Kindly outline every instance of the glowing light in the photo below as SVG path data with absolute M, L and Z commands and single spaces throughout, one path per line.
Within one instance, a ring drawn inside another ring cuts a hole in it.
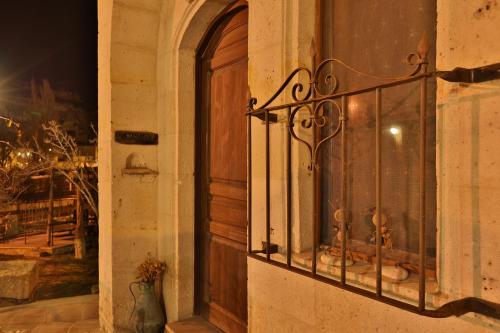
M 394 135 L 398 135 L 400 133 L 400 129 L 396 127 L 391 127 L 390 129 L 390 133 Z

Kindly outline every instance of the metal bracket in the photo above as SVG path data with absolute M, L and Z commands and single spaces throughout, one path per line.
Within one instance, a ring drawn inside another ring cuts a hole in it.
M 436 76 L 444 80 L 451 82 L 472 83 L 476 83 L 490 81 L 500 79 L 500 63 L 490 64 L 490 65 L 473 68 L 467 68 L 457 67 L 450 71 L 435 71 Z
M 267 242 L 263 241 L 262 242 L 262 250 L 254 250 L 250 252 L 253 254 L 258 254 L 262 253 L 263 254 L 267 254 L 267 248 L 268 250 Z M 269 246 L 269 253 L 272 254 L 278 253 L 278 245 L 273 243 L 270 243 Z
M 274 113 L 269 113 L 268 116 L 269 123 L 277 123 L 278 121 L 278 115 Z M 255 117 L 259 119 L 264 122 L 265 122 L 265 114 L 264 113 L 260 113 L 255 115 Z
M 447 315 L 454 315 L 458 317 L 469 312 L 479 313 L 480 314 L 497 319 L 500 319 L 500 304 L 488 301 L 483 299 L 472 297 L 466 298 L 450 302 L 437 309 L 436 312 L 440 312 Z

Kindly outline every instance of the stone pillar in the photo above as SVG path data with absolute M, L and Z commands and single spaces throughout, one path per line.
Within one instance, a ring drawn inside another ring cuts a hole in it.
M 159 18 L 159 13 L 162 1 L 158 0 L 140 1 L 99 1 L 99 45 L 100 49 L 99 70 L 99 156 L 100 234 L 99 238 L 100 250 L 100 312 L 101 324 L 105 330 L 119 332 L 129 328 L 129 319 L 133 304 L 133 298 L 128 289 L 129 283 L 136 279 L 136 267 L 145 259 L 148 252 L 157 256 L 157 176 L 155 172 L 138 175 L 125 172 L 127 158 L 132 154 L 140 155 L 147 169 L 157 171 L 157 146 L 127 145 L 117 143 L 113 138 L 116 130 L 157 132 L 156 105 L 156 60 Z

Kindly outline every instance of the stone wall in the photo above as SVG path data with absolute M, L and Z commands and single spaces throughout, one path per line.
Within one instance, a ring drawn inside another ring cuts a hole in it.
M 118 330 L 129 325 L 128 319 L 132 308 L 132 297 L 128 289 L 129 283 L 135 279 L 135 268 L 145 259 L 148 252 L 157 256 L 157 177 L 155 173 L 157 166 L 158 150 L 156 146 L 121 145 L 113 140 L 115 130 L 158 131 L 158 125 L 156 115 L 156 63 L 160 10 L 162 2 L 158 0 L 128 1 L 99 1 L 99 145 L 100 237 L 100 316 L 102 325 L 107 331 Z M 124 172 L 127 159 L 132 153 L 139 157 L 152 172 L 144 175 L 135 175 Z
M 127 284 L 135 278 L 134 270 L 149 251 L 167 261 L 168 268 L 163 284 L 168 320 L 173 321 L 191 316 L 193 311 L 194 265 L 194 71 L 196 49 L 210 23 L 230 0 L 115 0 L 99 2 L 99 80 L 100 310 L 101 324 L 108 332 L 127 326 L 132 303 Z M 498 144 L 500 116 L 493 106 L 500 104 L 500 92 L 497 82 L 465 86 L 440 82 L 438 86 L 438 232 L 439 274 L 442 290 L 452 299 L 466 295 L 472 295 L 500 302 L 498 259 L 500 254 L 494 244 L 499 235 L 498 220 L 500 209 L 495 200 L 500 194 L 500 179 L 496 174 L 500 153 Z M 295 274 L 249 259 L 249 332 L 323 332 L 394 331 L 478 332 L 500 329 L 497 322 L 471 315 L 461 318 L 431 319 L 415 315 Z M 314 32 L 314 0 L 249 0 L 249 84 L 253 95 L 263 100 L 279 85 L 289 71 L 299 65 L 309 66 L 309 45 Z M 500 24 L 500 10 L 495 1 L 477 0 L 466 1 L 438 0 L 437 66 L 440 70 L 458 66 L 478 66 L 500 60 L 500 50 L 495 38 L 495 30 Z M 283 164 L 284 154 L 283 146 L 286 129 L 283 123 L 271 127 L 274 153 L 272 175 L 274 238 L 284 240 Z M 297 223 L 301 216 L 309 216 L 308 193 L 294 189 L 294 249 L 298 251 L 309 246 L 310 230 Z M 113 141 L 114 130 L 147 130 L 159 133 L 159 146 L 121 146 Z M 138 176 L 123 173 L 126 161 L 133 152 L 158 174 Z M 255 150 L 253 160 L 255 193 L 264 186 L 264 153 Z M 253 221 L 264 221 L 264 198 L 255 194 L 253 200 Z M 296 147 L 293 176 L 296 181 L 306 178 L 305 166 L 300 163 L 301 149 Z M 254 120 L 254 147 L 263 140 L 262 122 Z M 256 231 L 254 248 L 264 235 Z M 302 188 L 311 184 L 303 180 Z
M 480 84 L 457 84 L 439 80 L 437 95 L 437 131 L 438 235 L 441 248 L 439 256 L 440 266 L 440 283 L 444 292 L 456 297 L 471 295 L 500 303 L 500 248 L 496 245 L 500 236 L 500 206 L 496 199 L 500 194 L 500 177 L 498 173 L 500 162 L 500 147 L 497 143 L 500 137 L 500 81 L 492 81 Z M 495 1 L 468 1 L 458 4 L 453 1 L 440 0 L 438 5 L 437 48 L 437 69 L 451 69 L 458 66 L 467 67 L 482 66 L 500 61 L 500 46 L 495 28 L 500 26 L 500 5 Z
M 348 333 L 371 332 L 419 332 L 446 333 L 450 332 L 461 333 L 497 332 L 499 327 L 470 317 L 438 319 L 420 316 L 323 283 L 297 274 L 290 273 L 282 269 L 254 260 L 249 260 L 249 332 L 256 333 L 264 332 L 291 333 L 313 332 L 318 333 L 337 332 Z
M 99 183 L 99 256 L 99 314 L 101 326 L 107 331 L 111 331 L 113 319 L 112 304 L 112 271 L 111 267 L 112 263 L 111 250 L 112 214 L 111 201 L 112 197 L 111 186 L 111 159 L 105 157 L 111 156 L 111 142 L 112 138 L 111 127 L 111 85 L 110 78 L 111 22 L 113 6 L 113 2 L 109 1 L 100 1 L 98 4 L 98 20 L 99 24 L 98 45 L 98 110 L 99 133 L 98 137 Z
M 184 1 L 136 0 L 99 1 L 99 150 L 100 170 L 99 176 L 100 204 L 100 314 L 101 324 L 106 331 L 120 331 L 130 326 L 129 318 L 133 300 L 128 290 L 128 284 L 135 279 L 135 268 L 149 252 L 166 261 L 168 267 L 163 282 L 167 316 L 170 321 L 187 318 L 193 314 L 194 290 L 194 76 L 194 65 L 196 49 L 209 25 L 230 0 Z M 159 145 L 153 146 L 119 145 L 113 139 L 115 130 L 145 130 L 159 133 Z M 148 175 L 133 175 L 123 170 L 130 155 L 138 156 L 153 172 Z

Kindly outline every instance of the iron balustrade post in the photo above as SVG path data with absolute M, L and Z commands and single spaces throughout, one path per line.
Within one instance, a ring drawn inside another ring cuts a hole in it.
M 266 203 L 266 244 L 265 248 L 266 258 L 268 262 L 270 259 L 270 233 L 271 229 L 270 222 L 270 136 L 269 115 L 269 111 L 265 111 L 265 157 L 266 161 L 265 166 L 265 178 L 266 184 L 265 182 L 266 193 L 265 197 Z
M 320 205 L 319 201 L 320 193 L 320 184 L 317 161 L 313 159 L 310 164 L 312 173 L 313 183 L 313 191 L 312 196 L 313 200 L 312 219 L 313 238 L 312 261 L 312 274 L 314 277 L 317 273 L 317 252 L 319 245 L 319 215 Z M 311 119 L 312 124 L 313 146 L 315 148 L 320 140 L 321 133 L 316 124 L 316 119 L 312 119 Z M 310 46 L 312 69 L 316 80 L 316 78 L 318 68 L 316 68 L 316 47 L 313 39 Z M 312 83 L 312 98 L 316 99 L 316 90 L 315 86 L 318 82 L 314 81 Z M 312 110 L 316 110 L 316 102 L 312 102 Z M 316 114 L 310 116 L 316 118 Z
M 312 260 L 312 274 L 316 276 L 317 270 L 317 259 L 318 237 L 319 230 L 318 225 L 318 216 L 317 205 L 318 197 L 316 189 L 317 187 L 317 176 L 318 178 L 316 167 L 315 165 L 312 166 L 313 180 L 313 215 L 312 213 L 313 221 L 313 237 Z
M 26 220 L 26 213 L 24 213 L 23 216 L 22 220 L 23 222 L 24 239 L 24 243 L 26 246 L 27 242 L 27 237 Z M 18 213 L 19 211 L 18 215 L 21 212 L 18 207 Z M 18 206 L 19 208 L 19 203 Z
M 347 96 L 342 96 L 341 101 L 341 115 L 340 119 L 341 123 L 341 182 L 342 180 L 341 189 L 341 230 L 340 228 L 341 236 L 341 284 L 345 285 L 346 281 L 346 254 L 347 232 L 347 219 L 348 217 L 346 203 L 346 134 L 346 129 L 345 123 L 348 110 Z
M 419 216 L 419 298 L 418 305 L 419 311 L 425 311 L 426 273 L 425 275 L 426 254 L 426 242 L 425 238 L 426 232 L 426 226 L 425 205 L 426 195 L 425 191 L 426 183 L 425 178 L 426 172 L 425 168 L 426 152 L 426 110 L 427 88 L 427 80 L 425 77 L 420 80 L 420 129 L 419 170 Z
M 381 195 L 382 191 L 381 176 L 381 124 L 382 90 L 381 88 L 377 88 L 375 93 L 376 97 L 376 153 L 376 159 L 375 163 L 376 171 L 376 239 L 376 293 L 378 297 L 382 296 L 382 243 L 381 234 L 382 224 Z
M 248 114 L 247 119 L 247 240 L 248 244 L 247 245 L 248 253 L 252 253 L 252 137 L 251 133 L 252 129 L 251 124 L 252 120 L 252 116 Z
M 49 200 L 48 205 L 47 226 L 47 245 L 49 246 L 53 246 L 53 225 L 54 203 L 54 169 L 52 168 L 50 169 L 49 186 Z
M 292 198 L 291 193 L 291 178 L 292 180 L 291 172 L 292 174 L 291 165 L 291 134 L 289 130 L 290 123 L 287 121 L 287 136 L 286 143 L 287 147 L 286 154 L 287 176 L 286 185 L 286 223 L 287 245 L 287 266 L 289 267 L 291 266 L 292 248 L 292 235 L 291 206 L 291 202 Z M 290 120 L 291 110 L 291 106 L 287 110 L 287 119 Z

